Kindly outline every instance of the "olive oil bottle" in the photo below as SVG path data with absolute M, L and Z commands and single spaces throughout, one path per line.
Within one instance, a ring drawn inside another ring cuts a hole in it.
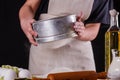
M 105 34 L 105 71 L 107 72 L 112 60 L 112 54 L 111 49 L 118 49 L 116 50 L 120 51 L 120 31 L 118 23 L 118 17 L 119 13 L 114 9 L 112 10 L 110 10 L 110 15 L 111 17 L 110 22 L 110 26 L 106 33 Z M 119 57 L 120 55 L 120 54 L 118 55 Z

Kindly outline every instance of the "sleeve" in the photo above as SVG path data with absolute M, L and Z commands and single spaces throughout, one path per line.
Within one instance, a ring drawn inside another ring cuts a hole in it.
M 37 10 L 34 18 L 37 20 L 39 19 L 39 15 L 42 13 L 47 13 L 48 8 L 49 0 L 41 0 L 41 2 Z
M 90 16 L 85 22 L 85 24 L 92 23 L 99 23 L 106 24 L 110 24 L 110 19 L 109 10 L 113 8 L 112 5 L 113 7 L 112 2 L 113 4 L 112 0 L 94 0 L 93 8 L 91 12 Z

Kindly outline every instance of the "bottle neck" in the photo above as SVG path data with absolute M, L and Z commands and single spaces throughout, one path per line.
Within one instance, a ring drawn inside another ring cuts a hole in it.
M 118 19 L 118 15 L 114 16 L 111 16 L 111 21 L 110 26 L 114 26 L 119 27 Z

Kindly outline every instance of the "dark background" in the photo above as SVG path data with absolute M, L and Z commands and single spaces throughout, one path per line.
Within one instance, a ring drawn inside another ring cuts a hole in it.
M 20 7 L 21 7 L 25 0 L 0 0 L 0 65 L 10 65 L 26 68 L 28 67 L 28 55 L 27 50 L 25 44 L 25 43 L 27 40 L 25 36 L 20 27 L 18 16 L 18 12 Z
M 19 19 L 18 17 L 18 13 L 20 8 L 23 4 L 26 1 L 24 0 L 0 0 L 0 66 L 3 65 L 10 65 L 24 68 L 28 68 L 29 52 L 29 48 L 28 44 L 29 45 L 28 41 L 26 37 L 22 31 L 20 27 Z M 95 60 L 97 68 L 98 73 L 99 72 L 104 71 L 104 33 L 105 33 L 107 29 L 105 28 L 101 28 L 97 37 L 94 41 L 92 41 L 93 48 L 94 50 Z M 120 0 L 114 0 L 114 8 L 118 10 L 119 12 L 120 10 Z

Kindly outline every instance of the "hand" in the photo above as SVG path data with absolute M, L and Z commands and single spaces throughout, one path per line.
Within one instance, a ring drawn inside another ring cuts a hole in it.
M 85 28 L 84 23 L 79 21 L 77 21 L 76 23 L 75 21 L 74 29 L 75 31 L 78 35 L 80 38 L 83 34 L 84 36 Z
M 75 23 L 73 27 L 75 31 L 78 35 L 79 39 L 85 34 L 85 27 L 83 21 L 82 23 L 83 14 L 81 12 L 77 17 L 77 21 Z
M 21 23 L 21 27 L 23 31 L 28 39 L 30 43 L 36 46 L 37 46 L 37 43 L 34 39 L 34 37 L 37 37 L 37 33 L 32 29 L 32 23 L 36 21 L 33 19 L 29 19 L 27 20 L 22 20 Z
M 76 33 L 78 34 L 77 39 L 84 41 L 91 41 L 95 39 L 98 33 L 100 27 L 100 23 L 91 23 L 84 25 L 82 18 L 83 18 L 83 14 L 81 12 L 81 14 L 77 16 L 77 21 L 76 21 L 74 26 L 73 27 Z

